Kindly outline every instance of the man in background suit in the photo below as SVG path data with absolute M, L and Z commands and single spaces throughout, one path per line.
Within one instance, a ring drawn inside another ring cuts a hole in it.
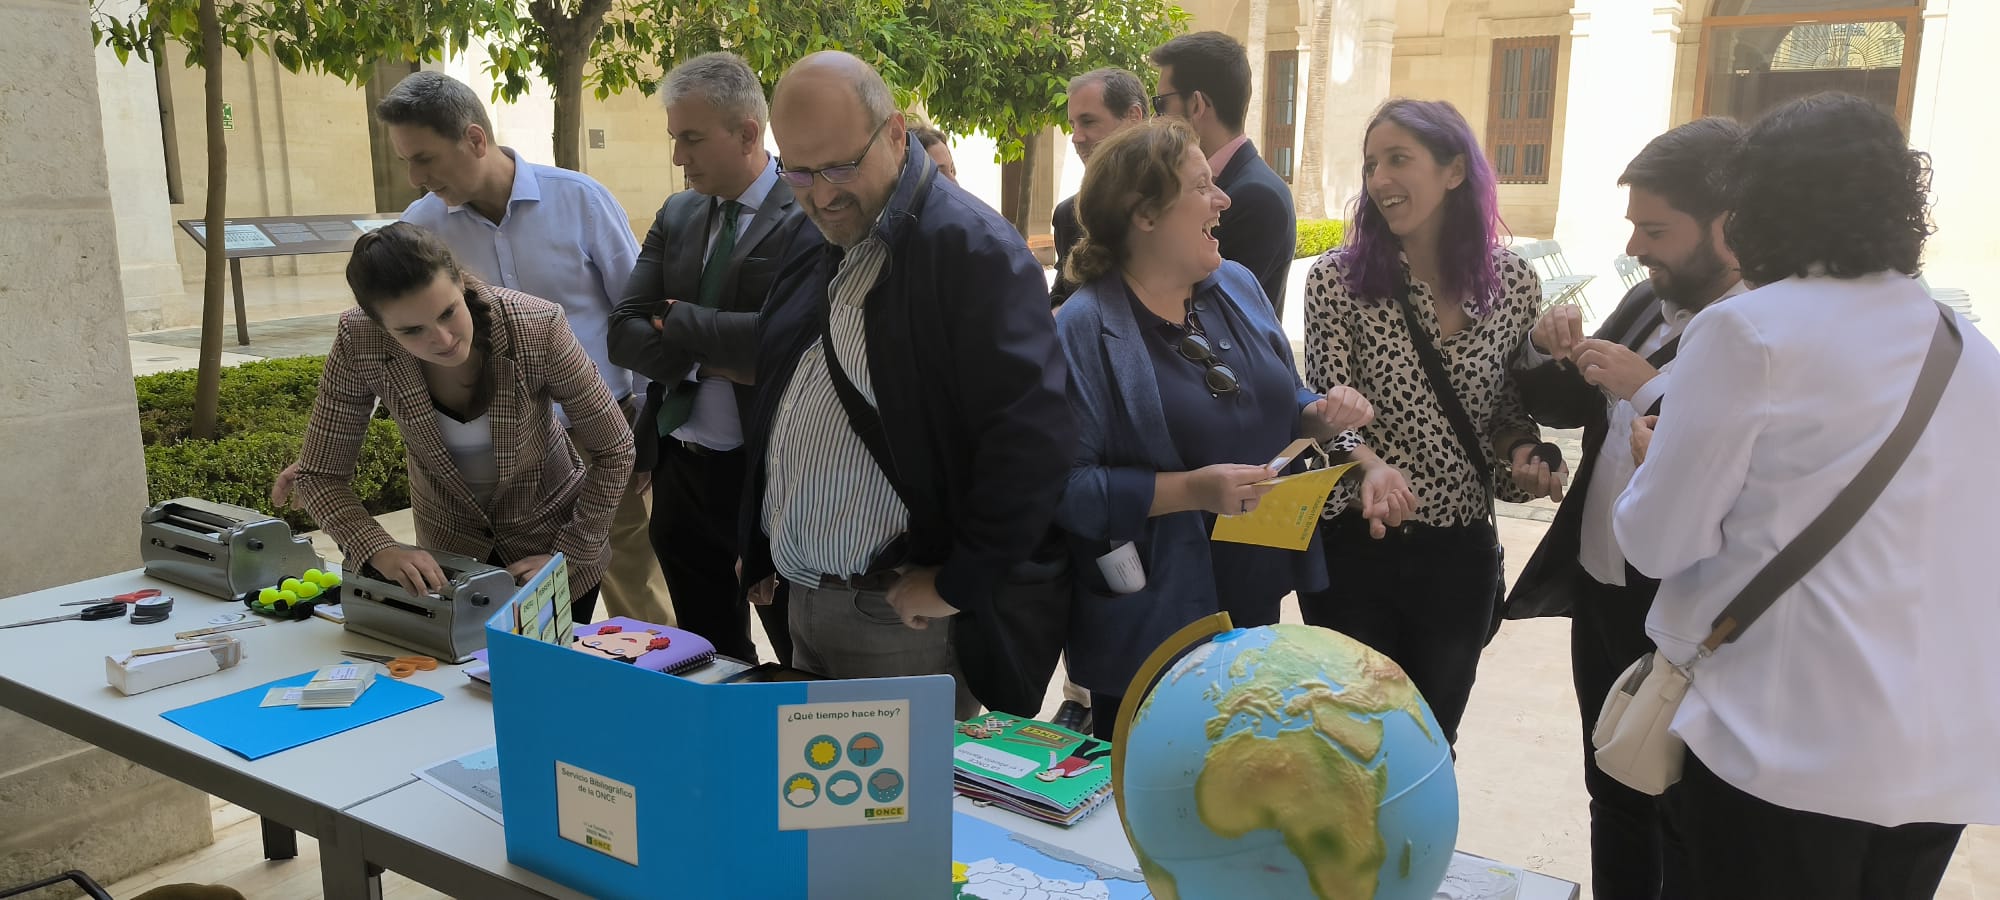
M 670 197 L 661 207 L 610 324 L 611 360 L 653 379 L 634 431 L 640 451 L 638 466 L 653 471 L 651 537 L 680 626 L 710 640 L 724 655 L 756 661 L 749 629 L 749 605 L 741 599 L 736 576 L 738 517 L 745 467 L 741 423 L 753 397 L 757 317 L 786 247 L 803 219 L 790 188 L 782 183 L 763 142 L 769 111 L 760 82 L 740 56 L 718 52 L 691 59 L 668 74 L 662 86 L 675 157 L 689 189 Z M 782 602 L 758 610 L 781 663 L 790 659 L 790 641 Z
M 1199 136 L 1202 152 L 1208 156 L 1215 183 L 1231 198 L 1215 233 L 1221 256 L 1245 266 L 1258 278 L 1277 316 L 1281 319 L 1287 279 L 1296 249 L 1296 222 L 1291 189 L 1263 160 L 1243 130 L 1250 97 L 1251 70 L 1245 47 L 1222 32 L 1208 31 L 1180 36 L 1153 50 L 1148 58 L 1159 68 L 1158 93 L 1151 98 L 1153 113 L 1186 119 Z
M 1070 81 L 1066 101 L 1066 114 L 1071 133 L 1070 141 L 1079 161 L 1087 167 L 1097 144 L 1127 127 L 1143 123 L 1146 115 L 1147 94 L 1144 84 L 1131 72 L 1117 68 L 1102 68 L 1077 76 Z M 1055 277 L 1050 293 L 1051 307 L 1059 307 L 1076 288 L 1064 275 L 1064 266 L 1083 232 L 1074 207 L 1076 197 L 1072 195 L 1058 203 L 1052 214 L 1052 229 L 1056 252 Z
M 1655 649 L 1643 626 L 1658 584 L 1627 564 L 1612 530 L 1612 510 L 1636 468 L 1628 438 L 1634 418 L 1656 415 L 1668 380 L 1661 376 L 1675 355 L 1681 330 L 1702 307 L 1744 290 L 1735 259 L 1722 239 L 1724 199 L 1716 179 L 1743 130 L 1732 119 L 1710 118 L 1689 123 L 1655 138 L 1631 161 L 1618 183 L 1629 186 L 1628 217 L 1633 229 L 1626 251 L 1647 266 L 1652 278 L 1632 288 L 1593 338 L 1583 339 L 1580 310 L 1568 304 L 1551 310 L 1538 322 L 1516 361 L 1515 378 L 1527 410 L 1543 426 L 1586 429 L 1574 486 L 1508 598 L 1507 618 L 1570 615 L 1573 682 L 1583 723 L 1585 783 L 1591 798 L 1593 889 L 1598 896 L 1649 900 L 1685 896 L 1685 886 L 1663 884 L 1664 861 L 1681 853 L 1654 798 L 1626 787 L 1598 770 L 1589 740 L 1613 680 L 1632 662 Z

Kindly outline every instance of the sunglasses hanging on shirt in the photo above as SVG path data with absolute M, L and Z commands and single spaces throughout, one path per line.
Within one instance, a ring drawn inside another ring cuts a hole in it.
M 1212 397 L 1219 398 L 1231 395 L 1238 391 L 1239 385 L 1234 372 L 1215 355 L 1197 314 L 1190 306 L 1183 326 L 1178 330 L 1178 336 L 1174 343 L 1176 349 L 1185 359 L 1205 367 L 1204 382 Z

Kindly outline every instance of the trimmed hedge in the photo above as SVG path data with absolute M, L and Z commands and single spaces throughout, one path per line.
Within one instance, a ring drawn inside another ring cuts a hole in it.
M 197 440 L 190 438 L 196 372 L 189 371 L 163 373 L 135 378 L 151 503 L 186 496 L 252 508 L 283 519 L 296 530 L 312 530 L 318 527 L 302 509 L 273 509 L 268 502 L 269 487 L 279 471 L 297 459 L 325 358 L 319 356 L 258 361 L 223 369 L 219 391 L 217 439 Z M 396 426 L 380 409 L 370 421 L 352 486 L 367 512 L 377 515 L 408 507 L 409 491 L 404 447 Z
M 1335 247 L 1340 245 L 1344 232 L 1344 224 L 1343 220 L 1321 219 L 1298 221 L 1295 259 L 1314 258 Z

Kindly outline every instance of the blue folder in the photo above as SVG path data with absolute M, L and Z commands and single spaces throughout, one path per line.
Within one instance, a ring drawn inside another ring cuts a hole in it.
M 210 700 L 162 713 L 162 717 L 199 736 L 251 760 L 256 759 L 340 733 L 442 700 L 440 693 L 380 675 L 353 705 L 344 708 L 301 709 L 291 706 L 259 707 L 271 688 L 301 686 L 310 681 L 317 669 Z
M 609 900 L 679 897 L 808 900 L 872 900 L 950 896 L 953 681 L 947 676 L 756 684 L 703 685 L 519 634 L 511 602 L 489 621 L 488 639 L 507 860 L 581 892 Z M 781 706 L 886 702 L 908 702 L 907 770 L 892 802 L 908 814 L 902 821 L 800 830 L 781 830 L 782 788 L 798 773 L 825 779 L 828 803 L 846 804 L 831 786 L 840 774 L 779 752 Z M 565 766 L 620 783 L 635 791 L 636 865 L 561 835 L 559 794 L 573 790 L 557 774 Z M 535 579 L 567 577 L 554 562 Z

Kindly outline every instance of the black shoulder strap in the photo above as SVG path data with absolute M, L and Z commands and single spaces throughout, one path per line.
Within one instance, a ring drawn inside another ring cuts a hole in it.
M 1940 316 L 1926 357 L 1905 410 L 1888 437 L 1847 486 L 1840 491 L 1826 509 L 1761 569 L 1712 623 L 1713 631 L 1702 644 L 1704 654 L 1735 640 L 1785 592 L 1813 568 L 1851 531 L 1896 474 L 1930 421 L 1957 366 L 1963 343 L 1952 311 L 1938 303 Z
M 1407 278 L 1397 291 L 1396 302 L 1403 315 L 1413 344 L 1437 399 L 1463 450 L 1482 480 L 1491 488 L 1493 484 L 1493 471 L 1478 434 L 1456 393 L 1440 354 L 1416 315 L 1409 297 Z
M 830 285 L 819 305 L 819 320 L 823 359 L 829 376 L 849 423 L 912 516 L 913 528 L 919 507 L 912 500 L 912 489 L 902 481 L 894 464 L 881 418 L 876 408 L 862 395 L 842 367 L 831 330 L 830 322 L 833 294 Z M 910 207 L 912 216 L 918 216 L 937 168 L 926 161 L 926 166 L 913 193 Z

